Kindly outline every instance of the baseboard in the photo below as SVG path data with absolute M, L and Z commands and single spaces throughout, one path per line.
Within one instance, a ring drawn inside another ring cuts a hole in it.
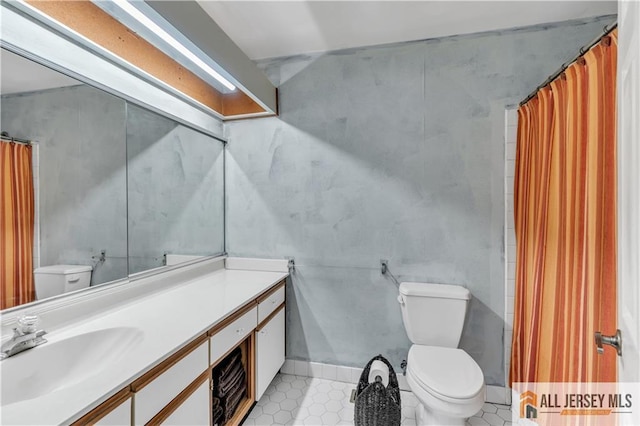
M 406 377 L 406 376 L 401 373 L 398 373 L 397 376 L 399 387 L 401 390 L 406 391 L 411 391 L 408 384 Z
M 486 394 L 485 401 L 491 403 L 505 405 L 511 405 L 511 390 L 503 386 L 487 385 L 486 388 Z
M 362 373 L 363 369 L 359 368 L 327 364 L 296 360 L 286 359 L 281 369 L 281 373 L 306 377 L 312 377 L 349 383 L 353 384 L 357 384 Z M 511 394 L 509 389 L 501 386 L 486 385 L 486 402 L 505 405 L 510 405 L 511 401 Z M 404 391 L 410 391 L 406 378 L 402 373 L 397 373 L 399 388 Z
M 280 370 L 284 374 L 288 374 L 306 377 L 312 377 L 354 384 L 358 382 L 363 370 L 362 368 L 358 368 L 320 363 L 287 359 Z

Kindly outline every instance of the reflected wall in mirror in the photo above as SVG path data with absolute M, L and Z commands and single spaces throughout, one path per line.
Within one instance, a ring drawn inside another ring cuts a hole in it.
M 221 254 L 224 250 L 224 146 L 220 141 L 145 109 L 129 104 L 127 112 L 127 139 L 129 234 L 129 273 L 131 274 L 171 263 L 171 257 Z
M 1 130 L 16 138 L 32 141 L 24 157 L 31 158 L 29 187 L 33 187 L 33 221 L 25 221 L 18 207 L 11 207 L 3 217 L 0 234 L 2 309 L 121 279 L 132 274 L 198 257 L 217 255 L 224 253 L 224 144 L 219 140 L 1 48 L 0 90 Z M 29 234 L 18 251 L 3 218 L 13 216 Z M 4 173 L 6 156 L 3 148 L 1 187 L 9 187 L 14 177 Z M 17 146 L 10 138 L 3 138 L 2 146 Z M 77 266 L 91 267 L 90 275 L 82 274 Z M 5 201 L 3 191 L 2 208 L 18 204 Z M 70 267 L 42 268 L 55 265 L 76 265 Z
M 126 154 L 125 101 L 10 52 L 2 48 L 1 65 L 1 128 L 12 137 L 32 141 L 32 168 L 35 212 L 34 217 L 33 268 L 55 265 L 91 265 L 90 285 L 95 285 L 127 277 Z M 58 283 L 51 283 L 46 289 L 42 287 L 36 273 L 36 295 L 38 299 L 58 294 L 64 290 L 70 291 L 85 285 L 74 276 L 61 277 Z M 13 306 L 16 301 L 8 301 L 5 306 Z

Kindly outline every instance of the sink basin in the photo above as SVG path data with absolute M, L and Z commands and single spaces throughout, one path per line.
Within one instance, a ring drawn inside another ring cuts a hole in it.
M 130 350 L 142 341 L 144 333 L 139 329 L 131 327 L 118 327 L 98 330 L 69 337 L 55 342 L 55 336 L 45 335 L 50 341 L 37 347 L 18 354 L 0 362 L 0 378 L 1 394 L 0 405 L 4 406 L 15 403 L 32 399 L 61 390 L 90 379 L 122 360 Z

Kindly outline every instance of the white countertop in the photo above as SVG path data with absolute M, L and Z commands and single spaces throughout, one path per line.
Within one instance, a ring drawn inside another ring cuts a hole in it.
M 2 425 L 19 424 L 39 425 L 67 424 L 76 420 L 161 362 L 187 343 L 205 332 L 243 305 L 286 277 L 288 273 L 220 269 L 127 304 L 118 306 L 113 309 L 87 319 L 79 324 L 49 333 L 46 337 L 49 342 L 27 352 L 35 352 L 57 341 L 80 334 L 118 327 L 133 327 L 141 331 L 140 338 L 115 361 L 110 368 L 101 368 L 101 354 L 95 354 L 96 373 L 91 379 L 59 390 L 54 390 L 34 399 L 14 403 L 2 407 L 1 420 Z M 11 358 L 2 362 L 2 368 L 10 367 Z M 3 392 L 11 391 L 3 387 Z

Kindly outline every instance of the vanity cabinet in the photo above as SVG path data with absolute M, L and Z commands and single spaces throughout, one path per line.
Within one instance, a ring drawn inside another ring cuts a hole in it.
M 212 425 L 212 392 L 214 388 L 212 369 L 231 353 L 240 348 L 247 381 L 246 393 L 229 424 L 237 424 L 246 415 L 253 405 L 264 393 L 284 362 L 285 350 L 285 293 L 284 280 L 259 297 L 248 302 L 214 326 L 206 333 L 197 337 L 129 385 L 74 423 L 74 425 Z
M 285 360 L 285 310 L 283 304 L 279 309 L 273 313 L 272 317 L 268 318 L 262 326 L 256 331 L 256 400 L 260 399 L 271 382 L 282 366 Z

